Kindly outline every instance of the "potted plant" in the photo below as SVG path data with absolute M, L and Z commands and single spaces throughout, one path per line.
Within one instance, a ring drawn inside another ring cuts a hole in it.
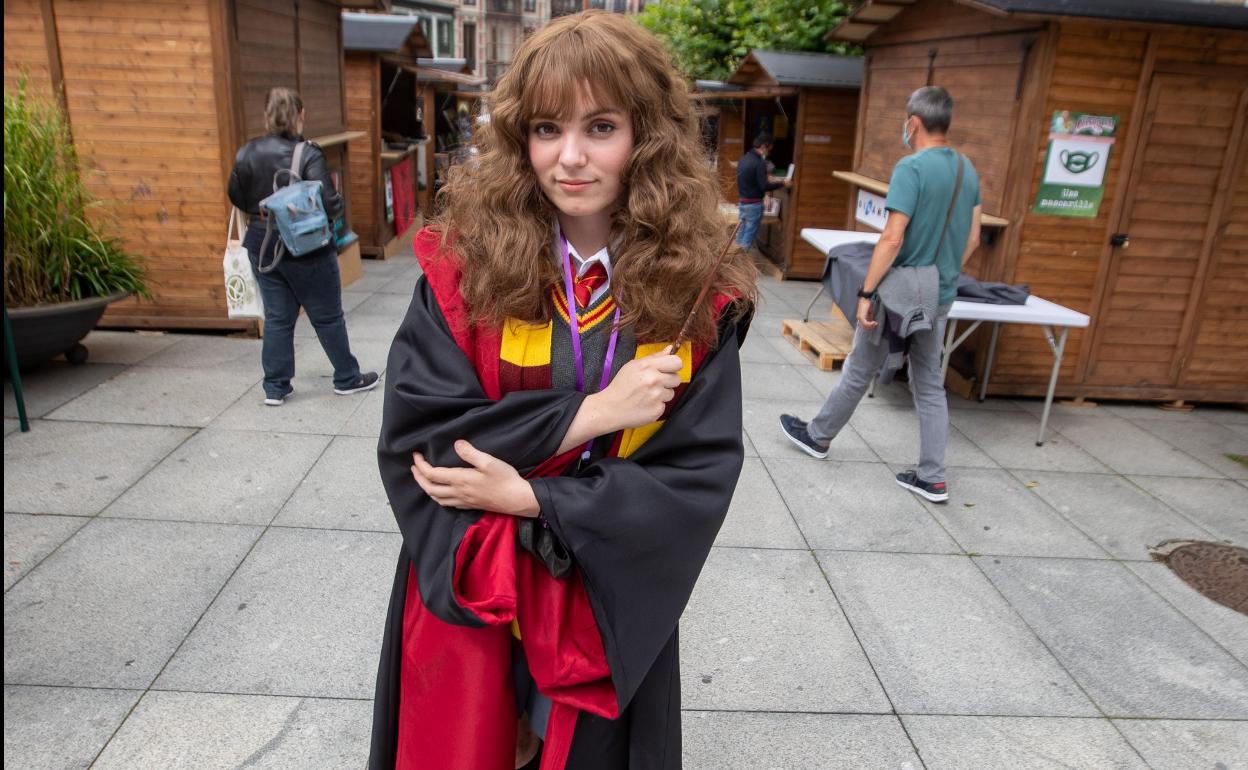
M 79 160 L 59 105 L 29 96 L 24 78 L 13 91 L 4 93 L 4 303 L 12 323 L 14 345 L 20 365 L 36 364 L 63 353 L 72 364 L 85 362 L 88 353 L 80 341 L 95 326 L 108 304 L 134 294 L 147 297 L 143 270 L 91 211 L 98 207 L 84 184 Z

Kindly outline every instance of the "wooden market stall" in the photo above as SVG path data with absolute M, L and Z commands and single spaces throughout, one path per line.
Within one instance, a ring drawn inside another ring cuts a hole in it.
M 828 37 L 863 44 L 867 63 L 852 166 L 856 191 L 885 189 L 891 168 L 904 152 L 899 137 L 907 94 L 926 83 L 945 86 L 956 100 L 950 142 L 971 157 L 980 174 L 984 211 L 995 216 L 967 270 L 981 279 L 1029 284 L 1035 294 L 1091 315 L 1090 329 L 1072 333 L 1057 392 L 1068 397 L 1248 402 L 1248 159 L 1248 8 L 1157 0 L 1110 4 L 1091 0 L 866 0 Z M 1002 335 L 989 393 L 1003 395 L 1043 394 L 1052 360 L 1044 340 L 1007 326 Z M 1107 159 L 1102 183 L 1069 180 Z M 851 206 L 824 220 L 861 229 Z M 971 367 L 982 372 L 983 343 Z
M 755 244 L 784 278 L 819 278 L 825 258 L 799 237 L 800 228 L 826 226 L 828 210 L 842 211 L 847 204 L 848 190 L 831 176 L 834 170 L 845 168 L 852 156 L 862 70 L 862 58 L 824 54 L 751 51 L 727 81 L 735 90 L 705 90 L 699 96 L 718 105 L 718 171 L 725 200 L 734 205 L 737 200 L 736 165 L 760 131 L 768 131 L 776 142 L 769 159 L 775 166 L 778 177 L 784 175 L 790 163 L 796 165 L 792 188 L 771 193 L 780 201 L 778 217 L 765 217 Z
M 486 79 L 473 74 L 465 59 L 439 58 L 435 59 L 421 59 L 418 63 L 417 79 L 424 101 L 424 113 L 434 140 L 426 149 L 427 161 L 421 170 L 422 205 L 431 212 L 436 204 L 436 193 L 444 185 L 448 168 L 467 159 L 477 123 L 489 117 L 483 114 Z
M 410 235 L 419 225 L 416 169 L 429 138 L 423 128 L 423 99 L 415 77 L 417 60 L 432 53 L 416 16 L 346 12 L 342 13 L 348 128 L 363 134 L 351 144 L 351 187 L 355 230 L 359 235 L 362 254 L 385 259 L 410 242 Z
M 109 326 L 256 330 L 256 322 L 227 319 L 222 262 L 229 208 L 226 186 L 236 151 L 247 140 L 264 133 L 263 103 L 268 89 L 279 84 L 300 90 L 307 110 L 306 136 L 319 141 L 350 210 L 347 157 L 347 133 L 343 92 L 340 12 L 345 5 L 384 9 L 389 0 L 197 0 L 133 3 L 116 0 L 5 0 L 4 11 L 6 90 L 25 72 L 35 92 L 60 94 L 76 146 L 90 164 L 87 182 L 92 192 L 103 201 L 127 250 L 139 257 L 148 270 L 153 299 L 113 304 L 102 323 Z M 359 258 L 347 220 L 340 234 L 344 284 L 359 274 Z

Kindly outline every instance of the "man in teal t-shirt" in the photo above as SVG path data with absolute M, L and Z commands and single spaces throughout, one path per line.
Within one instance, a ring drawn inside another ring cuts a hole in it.
M 916 331 L 907 336 L 910 383 L 920 422 L 920 461 L 917 469 L 896 474 L 897 484 L 936 503 L 949 500 L 944 459 L 948 428 L 947 403 L 940 368 L 942 343 L 947 315 L 956 295 L 956 283 L 961 267 L 978 246 L 982 211 L 978 177 L 970 161 L 949 147 L 946 136 L 952 117 L 953 100 L 944 88 L 929 86 L 917 90 L 908 98 L 902 132 L 903 145 L 916 151 L 896 163 L 885 204 L 890 214 L 875 249 L 859 298 L 853 347 L 842 368 L 842 377 L 817 416 L 808 423 L 790 414 L 780 415 L 782 431 L 798 448 L 820 459 L 827 457 L 831 440 L 844 428 L 890 349 L 887 334 L 873 342 L 871 332 L 883 319 L 875 319 L 872 300 L 881 281 L 892 266 L 938 266 L 940 293 L 936 321 L 930 330 Z M 955 201 L 953 194 L 962 157 L 962 181 Z

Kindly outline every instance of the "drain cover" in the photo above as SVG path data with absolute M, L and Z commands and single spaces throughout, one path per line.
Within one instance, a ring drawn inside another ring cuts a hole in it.
M 1248 549 L 1219 543 L 1195 541 L 1166 541 L 1152 550 L 1152 557 L 1167 564 L 1175 574 L 1198 592 L 1215 601 L 1248 615 Z

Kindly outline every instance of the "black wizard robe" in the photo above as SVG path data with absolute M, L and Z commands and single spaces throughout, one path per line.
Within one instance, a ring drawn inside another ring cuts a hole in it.
M 720 340 L 714 348 L 685 345 L 679 353 L 686 363 L 677 395 L 659 422 L 611 436 L 607 456 L 577 464 L 578 449 L 555 455 L 585 395 L 549 387 L 551 325 L 507 323 L 502 330 L 470 325 L 453 252 L 439 246 L 439 234 L 426 229 L 416 236 L 415 251 L 425 271 L 390 352 L 378 452 L 381 475 L 403 537 L 384 636 L 375 703 L 369 770 L 512 770 L 518 717 L 511 669 L 517 637 L 536 687 L 552 701 L 541 770 L 673 770 L 681 767 L 680 688 L 677 623 L 728 509 L 743 460 L 739 345 L 749 324 L 732 322 L 721 298 Z M 411 475 L 412 451 L 421 451 L 434 466 L 463 466 L 452 446 L 460 438 L 516 467 L 532 484 L 541 508 L 540 522 L 487 512 L 443 508 L 424 494 Z M 516 545 L 519 529 L 543 526 L 556 554 L 570 554 L 570 571 L 534 554 L 549 552 Z M 645 355 L 662 346 L 637 346 L 637 356 Z

